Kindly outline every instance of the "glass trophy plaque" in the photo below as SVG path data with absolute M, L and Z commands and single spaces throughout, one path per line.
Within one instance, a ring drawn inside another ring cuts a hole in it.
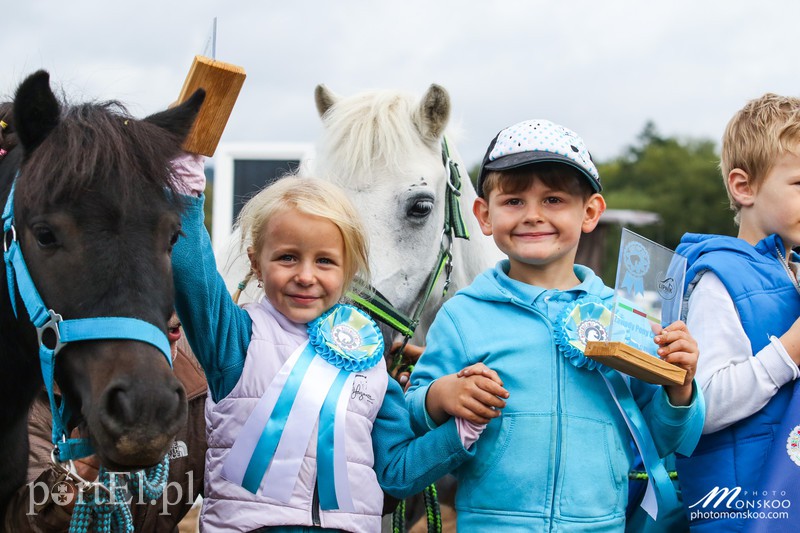
M 687 259 L 680 255 L 623 227 L 621 240 L 615 287 L 614 305 L 607 338 L 586 343 L 585 356 L 595 361 L 647 382 L 659 384 L 683 384 L 686 370 L 661 360 L 657 354 L 658 345 L 652 339 L 665 326 L 679 319 L 680 315 Z

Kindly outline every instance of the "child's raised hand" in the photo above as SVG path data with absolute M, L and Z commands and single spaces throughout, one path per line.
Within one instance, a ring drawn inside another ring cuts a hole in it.
M 205 189 L 206 185 L 206 180 L 204 170 L 205 156 L 184 152 L 171 162 L 178 189 L 182 194 L 193 196 L 201 196 Z
M 675 321 L 654 337 L 654 342 L 659 345 L 658 353 L 661 359 L 669 363 L 674 364 L 686 370 L 685 382 L 681 385 L 664 385 L 671 404 L 677 406 L 690 405 L 692 394 L 692 385 L 696 370 L 699 353 L 697 343 L 690 333 L 685 323 L 681 321 Z
M 432 384 L 426 398 L 426 406 L 431 417 L 435 421 L 440 424 L 447 420 L 449 416 L 459 417 L 477 424 L 486 424 L 493 418 L 500 416 L 500 409 L 504 408 L 506 404 L 504 400 L 509 397 L 508 391 L 502 387 L 503 383 L 497 374 L 480 362 L 464 369 L 457 374 L 451 374 L 438 379 Z

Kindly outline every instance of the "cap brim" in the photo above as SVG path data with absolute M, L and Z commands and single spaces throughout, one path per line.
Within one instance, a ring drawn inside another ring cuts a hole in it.
M 596 192 L 600 192 L 602 188 L 599 182 L 581 166 L 567 157 L 549 152 L 535 151 L 530 151 L 507 155 L 486 163 L 483 167 L 484 171 L 500 171 L 513 169 L 523 167 L 530 164 L 552 162 L 567 164 L 577 170 L 588 179 L 592 187 Z

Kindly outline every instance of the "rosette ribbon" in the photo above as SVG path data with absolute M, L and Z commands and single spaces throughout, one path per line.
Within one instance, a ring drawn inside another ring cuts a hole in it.
M 609 330 L 612 319 L 612 313 L 599 299 L 586 297 L 567 305 L 557 320 L 558 327 L 555 333 L 556 344 L 560 352 L 574 366 L 578 368 L 585 367 L 589 370 L 593 370 L 602 365 L 584 355 L 587 342 L 592 341 L 609 342 Z
M 337 305 L 308 325 L 309 341 L 300 346 L 287 360 L 262 396 L 237 437 L 223 465 L 222 476 L 250 491 L 284 503 L 288 502 L 295 486 L 306 450 L 311 440 L 313 428 L 318 425 L 317 446 L 317 483 L 322 510 L 354 511 L 347 473 L 345 438 L 347 407 L 355 373 L 373 368 L 383 358 L 384 342 L 377 325 L 365 312 L 348 305 Z
M 651 434 L 639 407 L 634 398 L 626 380 L 619 372 L 587 358 L 584 353 L 588 341 L 609 341 L 612 313 L 599 298 L 589 296 L 582 298 L 566 306 L 557 320 L 555 336 L 557 346 L 560 352 L 573 366 L 591 371 L 597 370 L 602 377 L 630 431 L 648 474 L 648 484 L 641 506 L 655 521 L 659 508 L 671 509 L 677 505 L 677 495 L 662 460 L 658 454 Z

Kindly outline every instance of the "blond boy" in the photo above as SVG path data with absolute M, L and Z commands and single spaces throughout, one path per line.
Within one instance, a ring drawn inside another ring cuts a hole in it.
M 780 428 L 793 394 L 794 382 L 800 375 L 800 322 L 800 290 L 797 279 L 797 256 L 791 251 L 800 241 L 800 99 L 767 94 L 746 104 L 730 121 L 723 136 L 721 166 L 722 174 L 739 229 L 737 237 L 686 234 L 677 250 L 688 257 L 687 289 L 688 307 L 687 323 L 696 338 L 702 355 L 698 363 L 697 378 L 707 401 L 707 415 L 700 444 L 691 458 L 678 460 L 679 478 L 693 531 L 739 531 L 753 515 L 747 511 L 761 511 L 774 502 L 761 494 L 767 489 L 765 471 L 775 464 L 772 449 L 786 459 L 787 437 Z M 770 525 L 772 531 L 781 526 L 779 519 Z M 790 461 L 789 468 L 800 470 Z

